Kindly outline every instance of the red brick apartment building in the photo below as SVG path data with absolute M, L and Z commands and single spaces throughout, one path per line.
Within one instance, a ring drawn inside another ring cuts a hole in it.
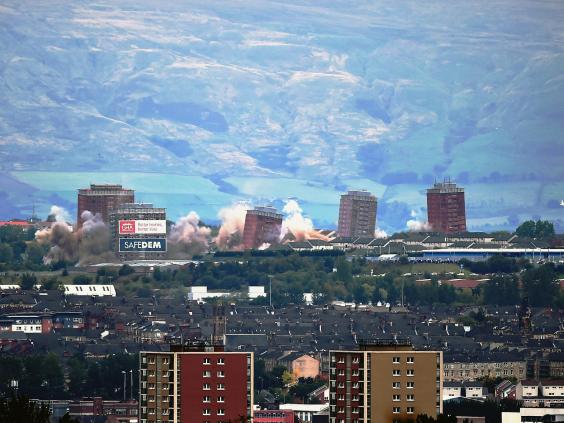
M 134 190 L 129 189 L 125 189 L 120 185 L 107 185 L 91 184 L 89 188 L 79 189 L 78 194 L 77 221 L 78 227 L 81 227 L 83 222 L 81 216 L 84 211 L 89 211 L 95 214 L 100 214 L 104 222 L 108 225 L 109 219 L 110 211 L 117 209 L 118 205 L 129 203 L 134 203 Z
M 244 249 L 250 249 L 257 248 L 266 243 L 270 244 L 279 242 L 280 239 L 283 216 L 277 212 L 276 208 L 268 207 L 256 207 L 255 209 L 247 210 L 246 215 L 243 236 Z
M 444 233 L 466 232 L 465 196 L 463 188 L 457 186 L 455 183 L 449 181 L 441 183 L 435 183 L 433 187 L 427 190 L 427 200 L 428 222 L 433 231 Z
M 199 344 L 172 346 L 170 352 L 140 352 L 140 423 L 166 422 L 183 423 L 225 423 L 252 416 L 253 396 L 253 352 L 225 352 L 222 347 Z

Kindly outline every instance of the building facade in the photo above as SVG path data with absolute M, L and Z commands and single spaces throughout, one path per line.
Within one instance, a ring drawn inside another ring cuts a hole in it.
M 385 341 L 362 343 L 360 351 L 330 351 L 330 423 L 387 423 L 404 421 L 416 418 L 420 413 L 435 417 L 442 411 L 442 352 L 430 351 L 415 351 L 409 342 Z
M 224 352 L 223 348 L 199 344 L 199 345 L 171 347 L 172 352 L 140 352 L 140 423 L 163 422 L 186 423 L 216 423 L 237 421 L 252 417 L 253 393 L 253 353 L 241 352 Z
M 444 365 L 444 380 L 450 382 L 473 381 L 485 377 L 493 378 L 500 377 L 513 377 L 519 380 L 526 378 L 526 361 L 522 360 L 510 360 L 504 361 L 493 359 L 489 361 L 474 360 L 469 356 L 468 361 L 463 362 L 457 359 L 449 359 Z
M 269 207 L 256 207 L 255 209 L 247 210 L 245 220 L 243 238 L 243 244 L 245 249 L 251 249 L 258 248 L 266 244 L 278 243 L 280 240 L 283 216 L 275 208 Z
M 166 209 L 153 207 L 151 203 L 128 203 L 119 205 L 116 209 L 111 211 L 109 219 L 111 232 L 113 249 L 116 255 L 122 260 L 151 259 L 163 259 L 166 255 Z M 128 247 L 131 243 L 136 243 L 131 250 Z M 122 242 L 125 240 L 132 240 L 126 245 Z M 159 242 L 159 248 L 154 247 Z
M 338 235 L 341 237 L 373 237 L 375 233 L 377 209 L 377 200 L 375 196 L 366 191 L 350 191 L 346 194 L 342 195 L 340 201 L 338 227 Z
M 451 182 L 444 182 L 442 183 L 435 183 L 433 187 L 427 190 L 427 200 L 428 222 L 433 231 L 444 233 L 466 232 L 465 198 L 464 189 Z
M 128 189 L 124 189 L 121 185 L 91 184 L 89 188 L 79 189 L 78 193 L 77 216 L 77 224 L 79 228 L 83 225 L 82 215 L 85 211 L 89 211 L 94 214 L 99 214 L 105 223 L 109 223 L 110 212 L 122 204 L 134 202 L 134 190 Z
M 291 410 L 259 410 L 254 412 L 253 423 L 294 423 L 294 412 Z
M 291 362 L 291 369 L 294 380 L 302 378 L 317 378 L 320 374 L 320 361 L 308 355 L 302 355 Z

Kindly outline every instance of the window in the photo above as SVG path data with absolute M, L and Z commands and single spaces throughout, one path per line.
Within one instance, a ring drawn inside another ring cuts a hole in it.
M 412 394 L 408 394 L 407 397 L 407 401 L 414 401 L 414 395 Z
M 210 390 L 211 388 L 210 384 L 206 383 L 203 386 L 203 390 Z
M 393 389 L 400 389 L 401 387 L 401 383 L 399 382 L 393 382 Z
M 339 369 L 338 374 L 340 376 L 344 376 L 345 374 L 345 373 L 344 369 Z
M 203 398 L 203 402 L 206 403 L 210 403 L 211 401 L 211 397 L 209 396 L 204 396 Z
M 393 359 L 393 363 L 395 364 L 399 364 L 400 362 L 400 357 L 396 356 L 394 356 Z
M 226 415 L 225 414 L 225 410 L 223 409 L 218 409 L 217 414 L 217 415 L 222 416 Z
M 204 371 L 203 373 L 203 377 L 211 377 L 211 371 Z
M 203 411 L 203 415 L 207 416 L 211 415 L 211 413 L 210 409 L 204 409 Z
M 217 373 L 217 377 L 223 378 L 224 376 L 225 378 L 225 372 L 223 371 L 218 371 Z
M 413 414 L 414 412 L 414 407 L 407 407 L 407 413 L 409 414 Z
M 401 400 L 401 396 L 397 394 L 396 394 L 394 395 L 393 396 L 393 401 L 399 401 Z
M 359 357 L 353 357 L 352 362 L 353 363 L 359 363 Z
M 345 386 L 344 387 L 344 382 L 339 382 L 337 386 L 339 388 L 344 388 Z
M 407 382 L 407 388 L 412 389 L 414 388 L 414 382 Z
M 393 407 L 393 413 L 395 414 L 399 414 L 401 412 L 401 408 L 399 407 Z
M 346 400 L 345 399 L 345 395 L 343 394 L 338 394 L 337 399 L 337 400 L 342 401 Z
M 401 374 L 401 370 L 399 369 L 394 369 L 393 372 L 393 376 L 400 376 Z
M 407 373 L 406 371 L 407 376 L 414 376 L 414 369 L 407 369 Z
M 354 414 L 358 414 L 359 412 L 359 408 L 357 407 L 353 407 L 352 409 L 352 413 Z
M 204 358 L 203 360 L 203 364 L 205 365 L 209 365 L 211 364 L 211 360 L 208 358 Z
M 414 357 L 410 356 L 412 357 L 407 357 L 407 363 L 414 363 Z
M 225 358 L 218 358 L 217 360 L 217 364 L 219 365 L 223 365 L 225 364 L 224 359 Z
M 337 362 L 339 363 L 343 363 L 345 362 L 344 357 L 341 356 L 341 358 L 340 356 Z
M 221 383 L 217 385 L 217 389 L 220 390 L 225 390 L 225 385 Z
M 225 402 L 225 398 L 222 396 L 218 396 L 217 401 L 219 403 L 223 403 Z

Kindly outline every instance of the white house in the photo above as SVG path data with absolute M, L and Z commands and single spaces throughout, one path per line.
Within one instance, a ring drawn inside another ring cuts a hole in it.
M 540 397 L 539 381 L 533 380 L 523 380 L 518 383 L 516 389 L 516 399 L 521 400 L 528 397 Z
M 113 285 L 64 285 L 64 294 L 67 295 L 88 296 L 92 296 L 99 297 L 108 296 L 115 297 L 116 293 L 115 289 Z
M 483 399 L 487 396 L 487 389 L 483 385 L 478 382 L 447 381 L 443 383 L 443 401 L 446 401 L 450 399 L 460 398 L 464 398 Z

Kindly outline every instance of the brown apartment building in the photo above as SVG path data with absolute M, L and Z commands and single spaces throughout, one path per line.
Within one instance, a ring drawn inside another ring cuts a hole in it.
M 339 209 L 338 234 L 341 237 L 374 237 L 376 224 L 377 206 L 377 200 L 375 196 L 368 192 L 363 190 L 353 190 L 341 196 Z
M 409 340 L 399 340 L 381 340 L 361 341 L 359 351 L 330 351 L 330 423 L 394 423 L 402 421 L 415 420 L 420 413 L 435 417 L 442 412 L 442 352 L 434 351 L 415 351 Z

